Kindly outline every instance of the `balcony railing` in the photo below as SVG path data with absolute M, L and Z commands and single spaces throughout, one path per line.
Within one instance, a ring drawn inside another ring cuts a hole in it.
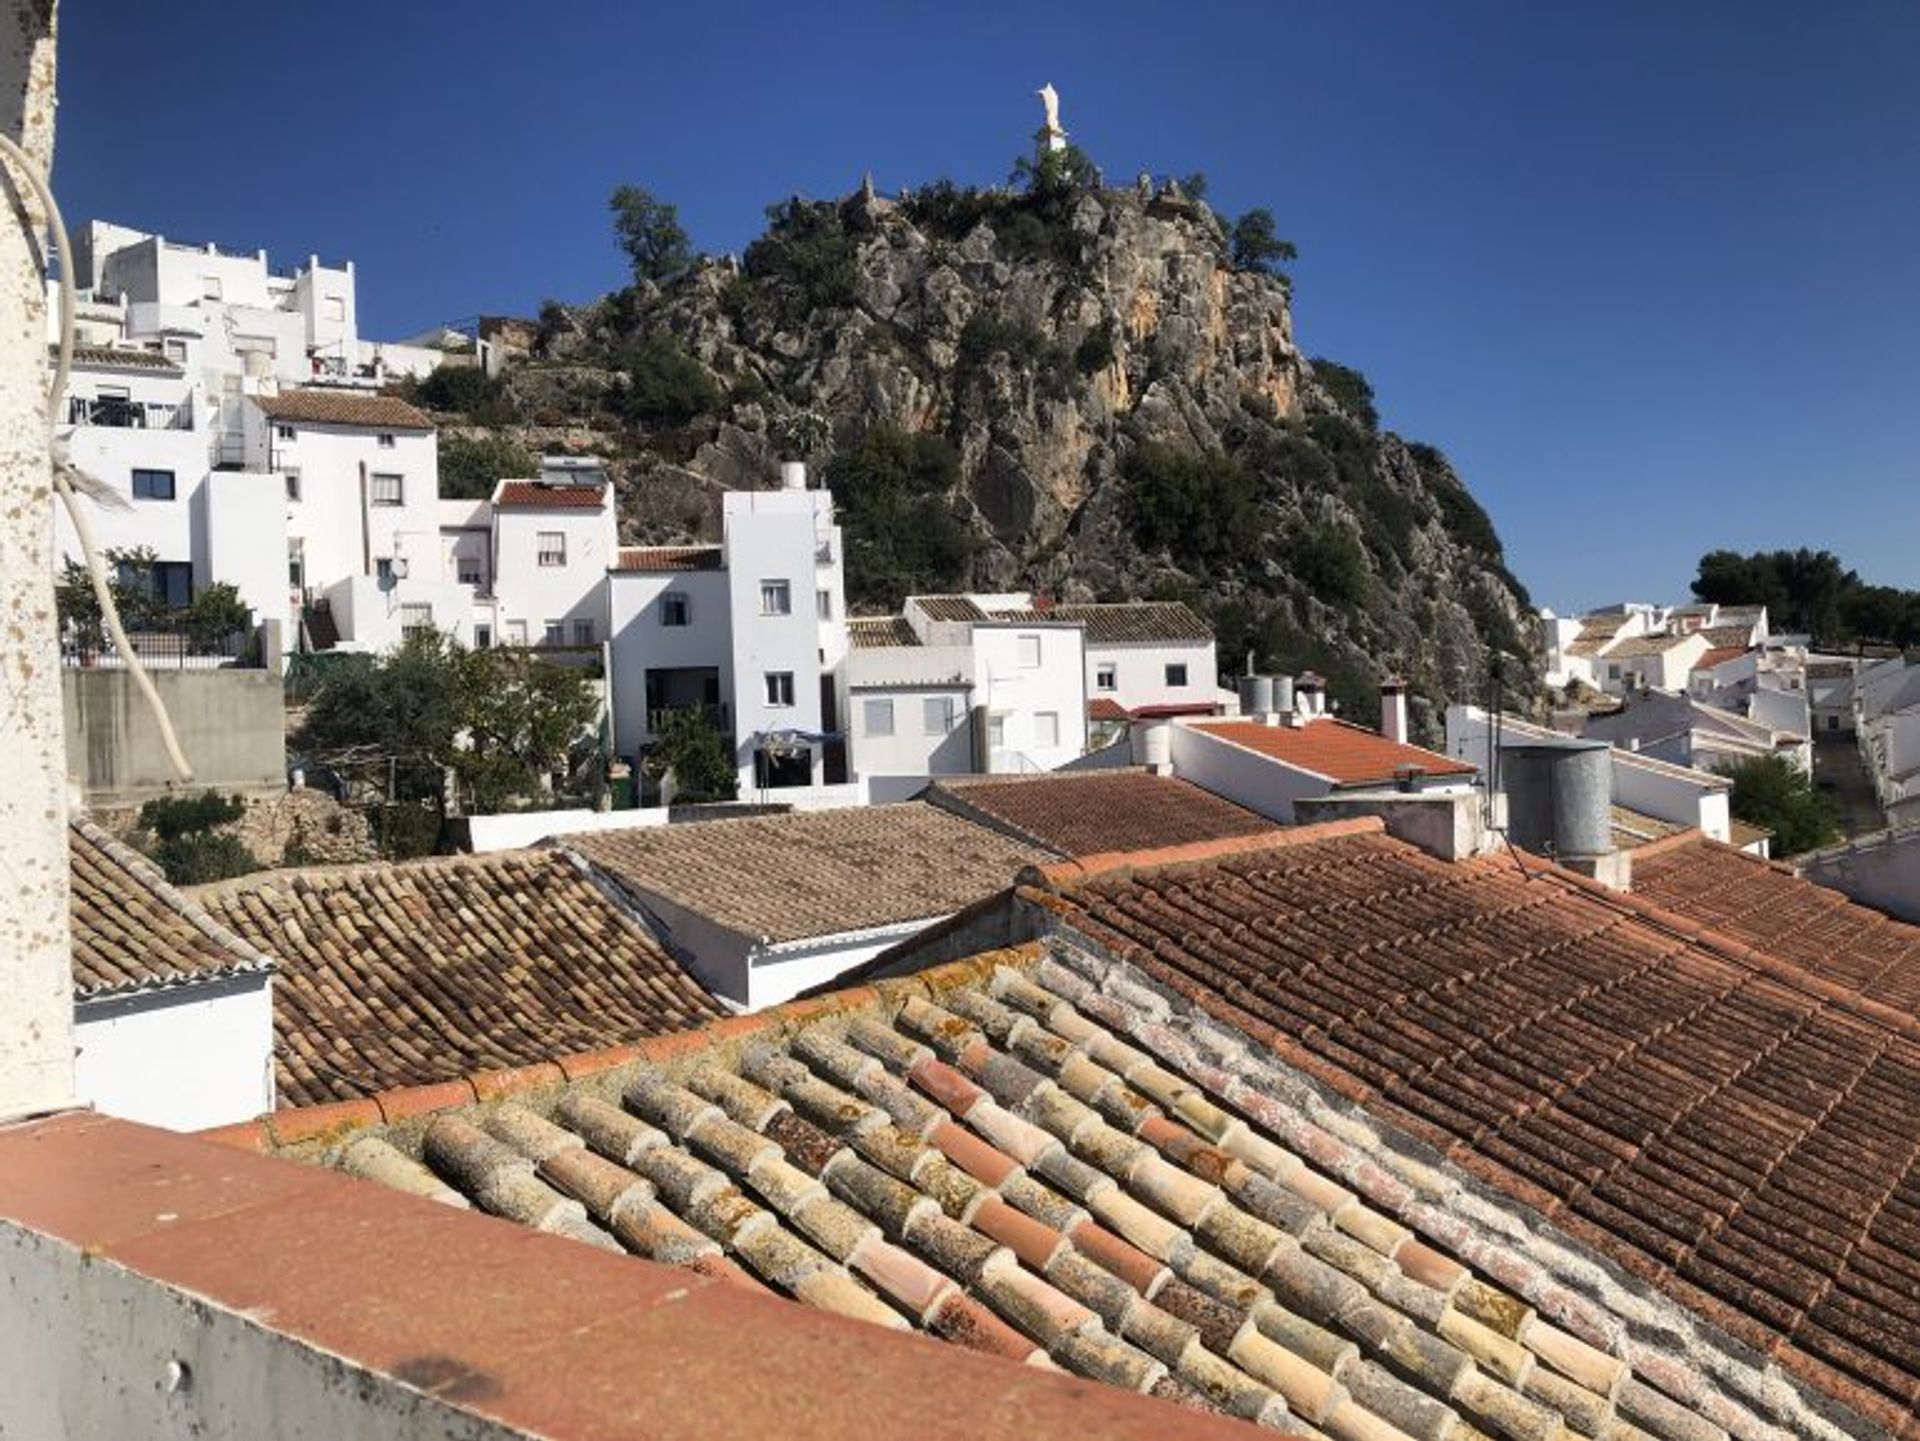
M 689 705 L 649 707 L 646 714 L 647 730 L 650 735 L 658 735 L 672 716 L 691 711 L 700 713 L 712 728 L 723 735 L 730 731 L 730 719 L 729 708 L 723 704 Z
M 75 397 L 69 399 L 68 423 L 77 426 L 158 430 L 187 430 L 192 428 L 190 403 L 141 402 L 121 397 Z
M 127 636 L 133 649 L 147 669 L 200 670 L 230 668 L 257 669 L 263 664 L 257 636 L 254 630 L 237 631 L 221 637 L 197 636 L 185 631 L 134 631 Z M 127 663 L 108 637 L 95 644 L 89 638 L 70 635 L 61 643 L 62 666 L 73 669 L 123 669 Z

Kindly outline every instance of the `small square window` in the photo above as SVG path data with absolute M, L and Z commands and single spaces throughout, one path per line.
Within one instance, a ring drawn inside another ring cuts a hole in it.
M 817 593 L 817 618 L 824 621 L 829 621 L 833 619 L 833 599 L 831 589 L 819 589 Z
M 891 737 L 894 733 L 894 709 L 892 699 L 868 699 L 863 704 L 863 720 L 865 732 L 869 737 Z
M 405 603 L 400 606 L 401 627 L 403 636 L 409 637 L 430 632 L 434 629 L 431 604 L 419 603 Z
M 958 715 L 956 704 L 952 697 L 933 697 L 923 700 L 923 732 L 930 736 L 944 736 L 956 727 Z
M 202 298 L 217 301 L 223 298 L 223 288 L 221 278 L 214 274 L 203 274 L 200 278 Z
M 537 553 L 538 565 L 545 568 L 560 567 L 566 565 L 566 537 L 564 532 L 549 532 L 537 532 Z
M 390 586 L 395 580 L 392 558 L 386 557 L 381 557 L 376 560 L 376 578 L 384 586 Z
M 187 342 L 182 338 L 167 337 L 162 340 L 162 347 L 165 358 L 182 364 L 187 360 L 188 352 Z
M 1060 718 L 1058 712 L 1044 711 L 1035 713 L 1035 725 L 1036 745 L 1043 747 L 1054 747 L 1060 744 Z
M 404 477 L 398 474 L 375 473 L 370 476 L 370 497 L 372 505 L 383 506 L 399 506 L 404 504 Z
M 762 614 L 769 616 L 784 616 L 791 613 L 790 583 L 784 580 L 766 580 L 761 582 Z
M 1111 692 L 1117 690 L 1117 665 L 1110 663 L 1097 665 L 1095 683 L 1096 689 L 1103 692 Z
M 396 443 L 395 436 L 391 433 L 382 433 L 378 435 L 377 444 L 380 449 L 393 449 Z
M 284 442 L 290 442 L 296 440 L 296 431 L 293 426 L 285 425 L 275 425 L 275 439 Z
M 565 645 L 565 630 L 564 623 L 559 620 L 550 620 L 545 622 L 542 641 L 542 645 L 550 647 L 558 647 Z
M 661 624 L 665 627 L 684 627 L 689 624 L 690 608 L 687 593 L 670 591 L 663 594 L 660 601 Z
M 1042 638 L 1038 635 L 1020 635 L 1018 639 L 1019 665 L 1024 668 L 1038 668 L 1042 663 Z
M 1175 688 L 1185 688 L 1188 684 L 1188 666 L 1184 663 L 1168 663 L 1165 667 L 1165 682 L 1168 687 Z
M 284 473 L 286 499 L 291 502 L 298 502 L 301 498 L 301 473 L 297 470 L 289 470 Z
M 766 704 L 772 707 L 791 707 L 794 703 L 794 677 L 792 672 L 773 672 L 764 674 L 765 684 Z
M 577 619 L 572 622 L 573 630 L 573 644 L 578 647 L 589 647 L 595 644 L 594 624 L 591 619 Z
M 477 623 L 474 627 L 474 649 L 483 650 L 490 649 L 492 645 L 492 629 L 490 625 Z
M 462 556 L 457 558 L 457 580 L 459 584 L 477 586 L 482 585 L 482 570 L 478 557 Z
M 174 500 L 176 492 L 176 482 L 175 471 L 137 468 L 132 471 L 131 488 L 134 499 L 163 500 Z
M 345 301 L 343 296 L 330 295 L 323 298 L 323 315 L 327 320 L 340 322 L 345 320 Z

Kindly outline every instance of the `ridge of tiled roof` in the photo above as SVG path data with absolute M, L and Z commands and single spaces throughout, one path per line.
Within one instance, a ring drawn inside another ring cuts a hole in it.
M 850 617 L 846 623 L 849 642 L 853 648 L 919 647 L 922 643 L 905 616 L 896 615 L 885 617 Z
M 68 842 L 71 889 L 72 965 L 76 999 L 90 1001 L 274 970 L 276 960 L 218 922 L 204 907 L 177 890 L 149 860 L 84 816 L 70 817 Z
M 282 958 L 273 998 L 277 1091 L 288 1105 L 338 1100 L 404 1085 L 454 1082 L 482 1067 L 506 1068 L 541 1062 L 558 1051 L 595 1049 L 649 1034 L 679 1031 L 726 1014 L 583 863 L 557 848 L 301 871 L 266 872 L 201 888 L 195 896 L 217 919 Z
M 115 346 L 97 346 L 75 345 L 72 351 L 72 361 L 77 366 L 98 366 L 150 370 L 177 375 L 185 373 L 180 365 L 156 351 Z
M 1662 654 L 1679 646 L 1692 639 L 1698 632 L 1632 636 L 1618 642 L 1605 653 L 1609 659 L 1628 659 Z
M 1238 719 L 1195 722 L 1194 728 L 1212 737 L 1340 785 L 1390 784 L 1402 767 L 1415 766 L 1428 775 L 1472 775 L 1476 768 L 1468 762 L 1406 743 L 1394 741 L 1364 727 L 1330 717 L 1317 717 L 1298 727 Z
M 270 419 L 368 428 L 434 430 L 434 424 L 426 414 L 397 397 L 374 393 L 316 388 L 284 390 L 272 395 L 254 395 L 250 397 Z
M 1213 640 L 1212 630 L 1187 604 L 1177 601 L 1132 601 L 1104 603 L 1065 603 L 1043 608 L 1034 607 L 997 610 L 992 614 L 995 620 L 1069 622 L 1081 623 L 1088 642 L 1099 644 L 1182 642 L 1197 643 Z
M 1271 825 L 1263 831 L 1138 850 L 1091 854 L 1039 866 L 1022 876 L 1022 883 L 1037 883 L 1057 889 L 1097 880 L 1122 881 L 1140 874 L 1207 863 L 1255 852 L 1287 850 L 1351 836 L 1384 833 L 1385 821 L 1377 816 L 1358 816 L 1294 826 Z
M 605 1251 L 631 1250 L 716 1281 L 984 1352 L 1294 1431 L 1366 1441 L 1563 1440 L 1572 1435 L 1689 1441 L 1725 1435 L 1706 1417 L 1724 1402 L 1684 1360 L 1629 1356 L 1622 1318 L 1547 1278 L 1523 1222 L 1487 1204 L 1439 1158 L 1393 1149 L 1352 1107 L 1327 1101 L 1245 1035 L 1189 1011 L 1133 970 L 1057 940 L 1001 951 L 710 1027 L 704 1034 L 641 1042 L 637 1055 L 575 1079 L 559 1072 L 493 1103 L 356 1105 L 282 1114 L 206 1137 L 316 1162 L 452 1205 L 473 1205 Z
M 1072 934 L 1135 966 L 1189 1004 L 1269 1045 L 1280 1060 L 1409 1134 L 1618 1268 L 1614 1278 L 1672 1298 L 1718 1336 L 1695 1361 L 1730 1392 L 1714 1418 L 1735 1435 L 1919 1436 L 1920 1204 L 1920 1020 L 1653 903 L 1533 859 L 1445 864 L 1383 834 L 1359 834 L 1321 844 L 1255 851 L 1202 866 L 1026 893 Z M 1631 1327 L 1625 1356 L 1658 1369 L 1676 1352 L 1671 1330 Z M 1554 1266 L 1550 1284 L 1591 1290 L 1591 1263 Z M 1802 1389 L 1783 1388 L 1767 1357 Z
M 1709 670 L 1747 654 L 1750 648 L 1745 646 L 1723 646 L 1709 649 L 1690 667 L 1695 672 Z
M 724 567 L 724 548 L 718 544 L 656 547 L 619 547 L 614 570 L 636 572 L 661 572 L 718 570 Z
M 605 505 L 608 495 L 607 487 L 592 484 L 554 483 L 530 480 L 502 481 L 494 505 L 517 508 L 581 509 L 598 510 Z
M 1133 768 L 1011 776 L 952 777 L 936 780 L 924 795 L 931 803 L 1031 842 L 1062 856 L 1127 851 L 1154 844 L 1164 845 L 1273 831 L 1273 821 L 1186 781 Z
M 943 622 L 980 621 L 989 618 L 986 612 L 969 596 L 962 594 L 910 596 L 907 600 L 934 621 Z

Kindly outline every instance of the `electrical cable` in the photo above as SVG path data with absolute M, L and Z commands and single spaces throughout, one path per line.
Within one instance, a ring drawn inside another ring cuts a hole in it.
M 59 416 L 72 369 L 77 303 L 71 271 L 72 255 L 68 231 L 50 186 L 31 156 L 14 139 L 0 132 L 0 154 L 13 162 L 45 209 L 60 262 L 59 291 L 59 335 L 54 373 L 49 385 L 47 421 L 53 485 L 67 511 L 81 546 L 92 588 L 114 646 L 155 718 L 169 762 L 180 781 L 191 781 L 195 773 L 180 746 L 164 703 L 124 630 L 89 519 L 66 472 L 73 466 L 58 435 Z

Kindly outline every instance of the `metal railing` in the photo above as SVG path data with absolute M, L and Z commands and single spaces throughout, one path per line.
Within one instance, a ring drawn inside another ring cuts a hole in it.
M 69 398 L 67 421 L 71 425 L 112 428 L 188 430 L 192 428 L 190 402 L 170 403 L 136 401 L 122 397 L 74 397 Z
M 699 713 L 712 728 L 724 735 L 730 730 L 730 710 L 725 704 L 682 704 L 647 708 L 646 716 L 647 731 L 651 735 L 658 735 L 672 716 L 692 711 Z
M 195 636 L 185 631 L 135 631 L 127 636 L 140 661 L 150 670 L 258 669 L 264 664 L 254 631 L 237 631 L 218 638 Z M 70 637 L 62 640 L 61 664 L 68 669 L 124 669 L 127 661 L 107 637 L 97 645 Z

